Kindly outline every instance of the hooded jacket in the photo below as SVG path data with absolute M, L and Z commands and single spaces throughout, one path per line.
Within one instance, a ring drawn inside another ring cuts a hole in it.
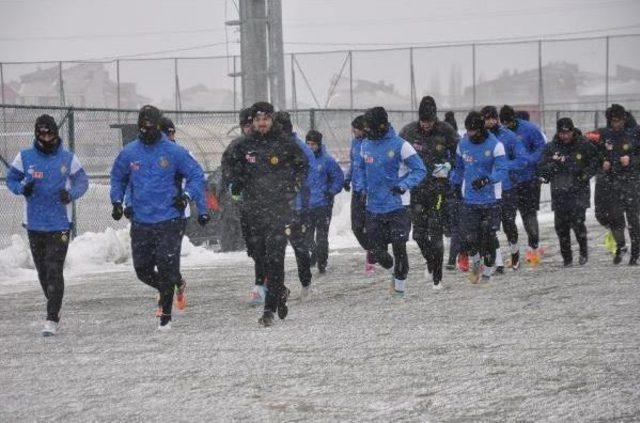
M 353 178 L 360 177 L 363 182 L 366 195 L 366 208 L 368 212 L 376 214 L 385 214 L 401 209 L 409 205 L 410 197 L 409 191 L 421 182 L 426 177 L 426 169 L 422 160 L 413 147 L 406 141 L 398 136 L 391 126 L 382 139 L 364 139 L 361 148 L 360 154 L 356 158 Z M 394 194 L 390 189 L 398 187 L 406 191 L 403 195 Z
M 147 144 L 137 139 L 126 145 L 117 156 L 111 171 L 111 203 L 122 202 L 128 184 L 131 190 L 131 205 L 133 209 L 133 221 L 138 223 L 152 224 L 183 217 L 183 212 L 174 206 L 175 198 L 183 192 L 196 202 L 198 210 L 207 210 L 204 192 L 204 172 L 193 156 L 183 147 L 168 140 L 165 135 L 161 133 L 161 138 L 157 143 Z M 181 178 L 186 181 L 183 189 L 175 182 Z
M 59 138 L 57 147 L 50 153 L 42 151 L 35 140 L 32 148 L 23 150 L 16 156 L 7 173 L 7 186 L 14 194 L 21 195 L 26 184 L 35 181 L 32 194 L 26 198 L 23 219 L 23 223 L 28 230 L 46 232 L 65 231 L 71 229 L 72 219 L 72 204 L 63 204 L 60 199 L 60 190 L 66 190 L 70 193 L 72 200 L 77 200 L 88 190 L 88 178 L 77 157 L 72 153 L 62 147 L 62 140 Z

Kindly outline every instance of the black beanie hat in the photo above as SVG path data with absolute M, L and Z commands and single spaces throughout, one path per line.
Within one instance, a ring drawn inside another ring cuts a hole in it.
M 174 129 L 175 131 L 175 126 L 173 122 L 170 118 L 163 116 L 162 116 L 160 120 L 160 125 L 159 123 L 160 129 L 161 131 L 166 133 L 168 129 Z
M 624 120 L 626 119 L 627 115 L 625 108 L 622 105 L 618 104 L 612 104 L 610 108 L 606 110 L 608 111 L 607 119 L 610 120 L 614 118 Z
M 419 120 L 432 122 L 437 120 L 437 107 L 434 99 L 430 96 L 424 96 L 421 101 L 419 107 L 418 113 L 419 117 Z
M 43 114 L 36 119 L 34 131 L 36 138 L 38 137 L 37 131 L 39 127 L 44 127 L 48 129 L 52 132 L 55 137 L 59 137 L 57 123 L 53 117 L 47 114 Z
M 251 123 L 252 117 L 252 112 L 251 108 L 245 108 L 239 111 L 239 124 L 242 126 L 246 125 L 250 123 Z
M 365 126 L 364 115 L 360 115 L 353 119 L 353 120 L 351 124 L 352 127 L 356 129 L 363 130 Z
M 306 141 L 316 142 L 319 146 L 320 145 L 322 144 L 323 134 L 316 130 L 311 130 L 310 129 L 306 135 Z
M 482 108 L 480 112 L 484 119 L 498 119 L 499 117 L 497 109 L 495 106 L 486 106 Z
M 565 117 L 564 118 L 560 118 L 557 122 L 557 132 L 574 131 L 575 127 L 573 122 L 571 118 Z
M 508 105 L 504 105 L 500 110 L 499 117 L 502 124 L 507 123 L 514 122 L 516 118 L 514 108 Z
M 289 113 L 285 111 L 279 111 L 275 113 L 274 117 L 274 121 L 278 123 L 282 128 L 282 130 L 286 133 L 292 133 L 293 131 L 293 127 Z
M 255 118 L 257 114 L 262 113 L 270 115 L 274 113 L 274 106 L 267 102 L 255 102 L 251 107 L 251 118 Z
M 484 124 L 484 120 L 482 116 L 479 112 L 475 111 L 471 111 L 467 116 L 465 120 L 465 128 L 468 130 L 482 130 L 485 128 Z
M 389 129 L 388 115 L 386 111 L 383 107 L 378 106 L 368 109 L 365 113 L 364 118 L 367 128 L 368 137 L 372 139 L 382 139 Z
M 150 122 L 153 126 L 159 127 L 161 118 L 161 113 L 159 109 L 151 105 L 145 105 L 140 109 L 138 119 L 138 127 L 142 127 L 144 122 Z

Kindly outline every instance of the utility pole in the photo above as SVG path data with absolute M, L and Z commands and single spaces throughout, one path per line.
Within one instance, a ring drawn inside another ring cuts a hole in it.
M 282 26 L 282 7 L 281 0 L 267 0 L 268 33 L 269 41 L 269 77 L 270 95 L 271 103 L 278 109 L 286 109 L 284 66 L 283 35 Z
M 259 101 L 270 100 L 276 108 L 281 109 L 286 108 L 285 89 L 283 40 L 282 31 L 282 9 L 281 0 L 239 0 L 240 21 L 228 21 L 225 25 L 234 26 L 240 26 L 241 42 L 241 70 L 228 75 L 232 77 L 241 77 L 242 99 L 243 108 Z
M 267 49 L 267 25 L 265 0 L 240 0 L 239 5 L 241 38 L 242 100 L 244 108 L 258 101 L 264 101 L 268 99 L 268 87 L 267 78 L 268 72 Z

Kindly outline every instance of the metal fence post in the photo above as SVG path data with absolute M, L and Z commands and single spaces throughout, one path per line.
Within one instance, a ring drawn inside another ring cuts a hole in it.
M 2 62 L 1 64 L 0 62 L 0 80 L 1 100 L 3 105 L 6 104 L 5 95 L 5 94 L 4 71 Z M 4 107 L 2 108 L 3 124 L 3 131 L 6 132 L 6 112 Z
M 63 80 L 62 65 L 62 61 L 60 61 L 59 63 L 58 61 L 59 75 L 59 88 L 60 104 L 61 106 L 65 106 L 66 100 L 65 102 L 65 97 Z
M 410 52 L 410 91 L 411 111 L 415 111 L 417 107 L 417 103 L 416 84 L 415 79 L 414 56 L 414 50 L 412 46 L 409 50 Z
M 594 112 L 594 129 L 597 129 L 599 126 L 599 115 L 597 110 L 595 111 Z
M 609 103 L 609 89 L 610 89 L 609 85 L 610 81 L 609 82 L 610 76 L 609 71 L 610 63 L 610 38 L 608 35 L 606 38 L 606 48 L 605 67 L 606 65 L 605 72 L 605 110 Z
M 316 129 L 316 119 L 315 112 L 316 114 L 316 109 L 312 108 L 309 110 L 310 116 L 310 122 L 309 129 L 312 130 Z
M 473 99 L 472 103 L 474 110 L 476 106 L 476 47 L 475 43 L 473 44 L 472 45 L 472 80 L 473 78 L 472 85 L 472 91 Z
M 75 154 L 75 119 L 73 107 L 70 107 L 67 113 L 68 139 L 69 150 Z M 76 203 L 74 200 L 72 203 L 72 222 L 71 233 L 73 239 L 77 236 L 77 212 Z
M 543 74 L 542 69 L 542 40 L 538 40 L 538 65 L 539 87 L 539 100 L 540 120 L 540 124 L 544 131 L 545 125 L 545 116 L 544 109 L 545 111 L 544 96 Z
M 354 104 L 353 87 L 353 52 L 349 50 L 349 90 L 350 106 L 351 114 L 353 115 Z
M 121 105 L 120 84 L 120 61 L 116 59 L 116 100 L 118 112 L 117 115 L 117 120 L 120 125 L 121 122 L 121 114 L 119 110 L 121 109 Z

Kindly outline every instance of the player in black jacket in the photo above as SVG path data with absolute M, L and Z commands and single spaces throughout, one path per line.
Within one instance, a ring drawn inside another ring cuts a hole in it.
M 597 153 L 594 146 L 586 140 L 575 126 L 570 118 L 562 118 L 557 121 L 557 132 L 552 141 L 545 146 L 541 160 L 538 165 L 538 173 L 544 183 L 551 183 L 551 197 L 554 216 L 555 229 L 559 239 L 561 255 L 565 266 L 571 266 L 573 262 L 570 233 L 572 228 L 580 250 L 579 264 L 584 265 L 588 259 L 587 230 L 585 223 L 586 209 L 590 207 L 590 178 L 594 176 L 598 168 Z
M 418 112 L 420 120 L 407 124 L 400 133 L 400 137 L 410 142 L 423 161 L 427 170 L 427 175 L 420 184 L 411 191 L 411 200 L 410 207 L 413 226 L 413 238 L 417 242 L 423 256 L 426 260 L 425 279 L 431 274 L 434 289 L 440 289 L 440 282 L 442 278 L 443 257 L 444 253 L 443 242 L 443 235 L 448 225 L 449 212 L 446 196 L 449 190 L 448 174 L 455 162 L 457 144 L 459 139 L 458 134 L 448 123 L 438 120 L 436 103 L 432 97 L 426 95 L 421 101 Z
M 301 149 L 273 123 L 274 108 L 270 103 L 259 102 L 252 105 L 252 119 L 253 131 L 239 142 L 232 151 L 231 191 L 233 196 L 241 196 L 247 224 L 246 242 L 252 252 L 257 267 L 259 262 L 263 263 L 267 280 L 267 291 L 263 315 L 258 321 L 265 326 L 271 326 L 274 321 L 274 314 L 277 310 L 279 318 L 284 319 L 288 311 L 286 304 L 289 291 L 284 284 L 284 259 L 288 233 L 293 219 L 293 205 L 297 192 L 305 180 L 308 170 L 308 162 Z

